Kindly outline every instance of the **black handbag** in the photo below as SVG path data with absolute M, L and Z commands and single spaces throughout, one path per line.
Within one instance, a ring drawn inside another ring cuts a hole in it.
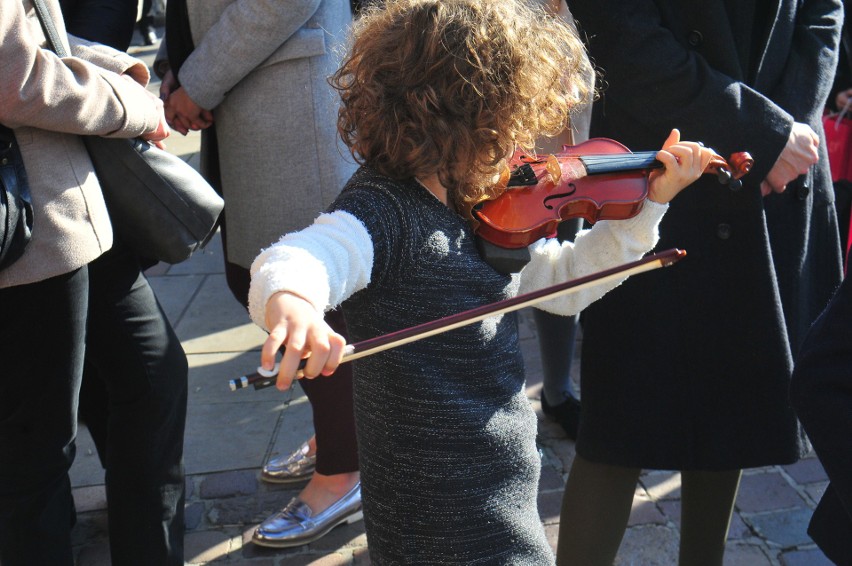
M 13 131 L 0 125 L 0 269 L 7 267 L 20 258 L 31 238 L 33 223 L 33 212 L 26 173 L 24 167 L 22 158 Z
M 208 182 L 191 166 L 180 158 L 141 139 L 124 139 L 83 136 L 100 184 L 116 236 L 141 256 L 171 263 L 181 262 L 206 244 L 215 232 L 224 201 Z M 65 49 L 43 0 L 33 0 L 38 15 L 52 49 L 61 57 L 66 56 Z

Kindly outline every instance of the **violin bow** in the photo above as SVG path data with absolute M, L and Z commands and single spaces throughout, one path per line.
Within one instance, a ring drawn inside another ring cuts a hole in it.
M 490 317 L 500 315 L 534 305 L 544 301 L 575 293 L 590 287 L 673 264 L 686 256 L 686 251 L 674 248 L 646 256 L 641 259 L 534 291 L 472 309 L 466 311 L 345 346 L 341 363 L 348 362 L 426 338 L 441 333 L 478 322 Z M 258 390 L 275 384 L 277 378 L 278 364 L 271 370 L 257 369 L 256 373 L 229 380 L 230 390 L 235 391 L 252 385 Z

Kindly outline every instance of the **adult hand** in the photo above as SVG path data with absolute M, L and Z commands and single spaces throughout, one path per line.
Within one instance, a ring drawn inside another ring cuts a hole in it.
M 286 292 L 280 292 L 273 295 L 267 303 L 265 311 L 265 321 L 270 333 L 261 350 L 261 367 L 268 370 L 273 368 L 276 355 L 282 345 L 287 346 L 281 360 L 276 385 L 279 390 L 287 390 L 298 373 L 301 360 L 307 358 L 305 367 L 302 371 L 305 377 L 312 378 L 321 374 L 327 376 L 332 374 L 342 359 L 345 340 L 341 335 L 335 332 L 325 323 L 323 314 L 315 309 L 313 305 L 299 296 Z
M 164 75 L 159 89 L 160 99 L 166 101 L 174 90 L 178 89 L 178 82 L 171 69 L 169 69 Z
M 835 107 L 841 111 L 847 107 L 850 103 L 850 99 L 852 99 L 852 88 L 848 88 L 850 89 L 843 90 L 837 93 L 835 101 Z
M 190 130 L 199 130 L 207 128 L 213 123 L 213 116 L 211 111 L 202 108 L 193 101 L 188 95 L 183 87 L 179 87 L 170 93 L 166 102 L 166 116 L 170 125 L 178 131 L 185 135 Z
M 806 124 L 794 122 L 786 144 L 774 165 L 760 185 L 762 195 L 766 196 L 772 192 L 781 193 L 786 189 L 787 184 L 808 171 L 810 167 L 817 163 L 819 158 L 818 153 L 819 139 L 816 133 Z

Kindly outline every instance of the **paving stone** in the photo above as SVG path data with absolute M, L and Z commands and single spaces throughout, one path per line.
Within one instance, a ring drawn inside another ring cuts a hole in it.
M 77 450 L 75 459 L 69 472 L 72 488 L 96 486 L 104 484 L 104 470 L 98 457 L 94 443 L 88 430 L 82 423 L 78 428 L 78 433 L 75 441 Z
M 252 397 L 249 401 L 238 403 L 215 403 L 193 404 L 188 407 L 185 440 L 185 452 L 192 457 L 185 457 L 186 473 L 193 474 L 239 470 L 248 470 L 256 476 L 259 472 L 277 421 L 284 407 L 276 400 L 274 392 L 271 396 Z
M 539 515 L 541 520 L 545 525 L 558 523 L 560 519 L 562 496 L 562 490 L 558 491 L 550 491 L 538 494 L 537 502 Z
M 255 526 L 281 509 L 296 495 L 297 491 L 282 491 L 269 493 L 263 492 L 255 496 L 234 498 L 214 501 L 207 513 L 207 518 L 213 525 L 242 525 L 249 524 Z
M 729 544 L 726 546 L 724 558 L 724 566 L 773 566 L 773 563 L 766 554 L 763 549 L 758 546 L 747 544 Z
M 224 255 L 222 249 L 221 234 L 218 230 L 204 248 L 193 253 L 191 257 L 192 261 L 187 261 L 171 266 L 168 272 L 169 276 L 193 274 L 191 275 L 222 273 L 224 264 Z
M 734 512 L 731 519 L 731 524 L 729 528 L 728 540 L 738 540 L 750 537 L 754 534 L 746 523 L 738 513 Z
M 818 459 L 814 457 L 805 458 L 794 464 L 782 467 L 798 484 L 803 484 L 826 481 L 827 475 L 822 465 Z
M 547 442 L 547 451 L 555 457 L 562 467 L 562 473 L 567 475 L 570 470 L 571 466 L 576 455 L 575 445 L 574 442 L 568 441 L 564 441 L 560 442 Z
M 239 495 L 248 495 L 256 493 L 258 488 L 256 473 L 252 471 L 233 471 L 214 474 L 209 475 L 202 480 L 200 488 L 200 497 L 204 499 L 231 497 Z
M 352 564 L 353 558 L 350 553 L 330 553 L 332 554 L 320 555 L 307 554 L 288 557 L 286 560 L 286 566 L 348 566 Z
M 779 559 L 782 566 L 835 566 L 833 562 L 826 557 L 819 549 L 805 549 L 801 550 L 786 551 L 780 554 Z
M 651 499 L 657 501 L 669 499 L 676 499 L 680 498 L 681 490 L 681 477 L 680 472 L 664 471 L 652 471 L 644 473 L 640 476 L 639 482 L 644 487 Z
M 149 283 L 152 288 L 172 325 L 177 326 L 185 312 L 192 298 L 204 281 L 205 275 L 184 275 L 182 276 L 170 276 L 148 277 Z
M 752 531 L 739 514 L 735 511 L 732 515 L 727 541 L 732 541 L 744 539 L 754 536 Z M 674 524 L 679 530 L 681 517 L 681 500 L 664 500 L 657 502 L 657 505 L 662 511 L 666 518 Z
M 72 546 L 81 547 L 93 542 L 104 540 L 108 539 L 108 531 L 107 516 L 105 510 L 85 513 L 78 513 L 76 523 L 72 529 L 71 534 Z
M 251 322 L 245 310 L 232 296 L 227 286 L 224 274 L 205 275 L 196 295 L 195 293 L 175 329 L 187 353 L 242 352 L 258 348 L 265 341 L 266 333 Z
M 75 562 L 76 566 L 111 566 L 111 562 L 109 542 L 105 540 L 84 547 L 80 549 Z
M 632 526 L 652 524 L 658 524 L 662 525 L 666 524 L 667 520 L 665 516 L 657 506 L 653 500 L 646 494 L 637 492 L 634 496 L 630 515 L 628 521 L 628 526 Z
M 812 543 L 806 531 L 812 514 L 812 510 L 805 508 L 792 509 L 743 517 L 761 537 L 784 548 L 791 548 L 801 544 Z
M 195 530 L 200 526 L 203 520 L 205 512 L 205 507 L 203 503 L 199 502 L 195 502 L 185 506 L 185 530 Z
M 222 530 L 206 530 L 188 533 L 185 537 L 185 559 L 188 564 L 204 564 L 228 557 L 239 549 L 241 545 L 239 539 L 233 532 Z
M 751 513 L 803 506 L 804 501 L 790 484 L 784 478 L 779 472 L 769 472 L 742 476 L 740 487 L 735 506 L 742 512 Z
M 554 490 L 562 490 L 565 483 L 560 473 L 551 465 L 543 465 L 539 482 L 539 486 L 538 488 L 540 492 Z
M 103 485 L 96 485 L 94 486 L 82 487 L 73 489 L 72 493 L 76 510 L 79 513 L 97 510 L 103 510 L 107 508 L 105 488 Z
M 804 489 L 806 493 L 810 498 L 812 503 L 811 507 L 815 507 L 816 505 L 821 499 L 828 485 L 828 480 L 823 482 L 819 482 L 812 484 L 806 485 Z
M 324 537 L 310 544 L 309 546 L 311 550 L 322 551 L 362 548 L 367 546 L 367 540 L 365 532 L 364 521 L 360 520 L 350 524 L 343 524 L 337 527 Z
M 675 530 L 665 526 L 655 525 L 643 525 L 627 529 L 618 553 L 614 562 L 614 566 L 670 566 L 677 564 L 679 537 Z

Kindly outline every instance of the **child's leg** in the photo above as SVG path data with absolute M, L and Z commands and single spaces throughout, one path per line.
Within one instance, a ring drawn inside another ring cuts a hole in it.
M 734 503 L 736 498 L 741 474 L 740 470 L 718 472 L 704 471 L 687 471 L 682 473 L 682 490 L 681 535 L 679 561 L 679 566 L 721 566 Z
M 557 557 L 557 566 L 611 566 L 615 558 L 629 518 L 635 489 L 641 470 L 637 468 L 629 468 L 589 462 L 578 455 L 574 460 L 566 485 L 561 512 Z

